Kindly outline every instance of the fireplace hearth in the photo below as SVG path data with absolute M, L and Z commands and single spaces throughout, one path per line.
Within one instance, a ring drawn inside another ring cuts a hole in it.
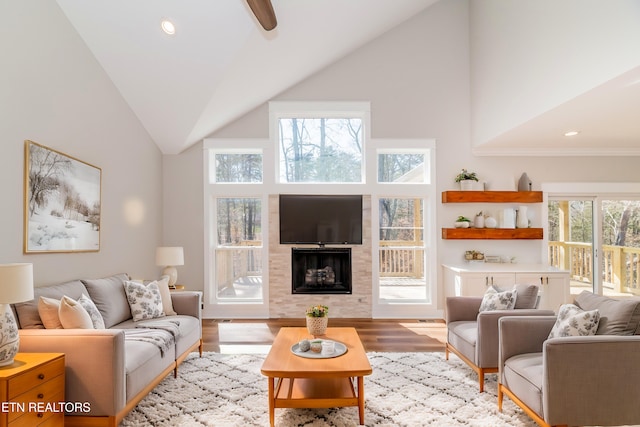
M 352 294 L 351 265 L 351 248 L 292 248 L 292 294 Z

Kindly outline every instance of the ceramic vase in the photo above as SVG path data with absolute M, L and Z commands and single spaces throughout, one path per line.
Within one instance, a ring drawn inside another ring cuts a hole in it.
M 308 332 L 315 337 L 325 335 L 328 323 L 328 316 L 322 317 L 312 317 L 306 316 L 306 324 Z
M 19 337 L 17 325 L 10 306 L 9 304 L 0 304 L 0 366 L 7 366 L 13 364 L 14 358 L 18 351 L 19 347 Z
M 484 216 L 480 215 L 477 215 L 474 219 L 474 227 L 477 228 L 484 228 L 485 226 L 485 220 Z
M 460 187 L 461 191 L 472 191 L 474 190 L 474 186 L 476 181 L 472 180 L 462 180 L 458 183 L 460 183 Z
M 525 206 L 520 206 L 517 211 L 517 215 L 516 224 L 517 228 L 528 228 L 529 225 L 528 220 L 527 211 L 527 207 Z

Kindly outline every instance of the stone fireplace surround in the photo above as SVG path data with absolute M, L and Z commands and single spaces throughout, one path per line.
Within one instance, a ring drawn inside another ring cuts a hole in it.
M 371 196 L 363 195 L 363 216 L 362 245 L 332 245 L 327 247 L 343 248 L 347 247 L 351 248 L 352 294 L 321 295 L 307 294 L 293 294 L 291 289 L 292 277 L 291 254 L 293 248 L 317 248 L 317 245 L 280 245 L 279 240 L 279 210 L 278 195 L 269 195 L 269 216 L 271 224 L 276 226 L 269 227 L 269 318 L 299 318 L 304 317 L 307 306 L 321 304 L 329 306 L 329 318 L 372 318 L 372 252 L 371 229 Z

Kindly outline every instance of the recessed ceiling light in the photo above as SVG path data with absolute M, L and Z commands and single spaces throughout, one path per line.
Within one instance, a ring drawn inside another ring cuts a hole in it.
M 579 131 L 575 131 L 575 130 L 573 131 L 569 131 L 564 134 L 564 136 L 570 137 L 571 136 L 575 136 L 579 134 Z
M 176 31 L 175 25 L 169 20 L 164 18 L 161 22 L 161 27 L 163 31 L 164 32 L 169 35 L 174 35 Z

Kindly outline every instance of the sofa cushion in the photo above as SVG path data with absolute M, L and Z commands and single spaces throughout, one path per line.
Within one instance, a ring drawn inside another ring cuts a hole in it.
M 27 302 L 15 304 L 14 307 L 18 317 L 20 328 L 25 329 L 45 329 L 38 311 L 38 305 L 39 297 L 43 296 L 59 300 L 66 295 L 74 299 L 78 299 L 83 293 L 87 293 L 87 289 L 83 283 L 79 280 L 68 282 L 60 284 L 34 288 L 34 299 Z
M 585 310 L 589 310 L 598 309 L 600 313 L 600 321 L 597 332 L 598 335 L 633 335 L 640 332 L 640 304 L 640 298 L 622 299 L 616 299 L 594 294 L 588 291 L 584 291 L 575 298 L 575 304 Z
M 494 287 L 490 287 L 485 293 L 478 312 L 489 311 L 514 309 L 515 305 L 516 299 L 516 294 L 513 290 L 509 291 L 498 292 Z
M 105 278 L 88 280 L 84 279 L 82 281 L 86 287 L 89 296 L 96 306 L 103 318 L 106 328 L 109 328 L 132 317 L 128 301 L 123 286 L 124 281 L 129 279 L 128 275 L 123 273 Z
M 91 317 L 81 304 L 75 300 L 67 296 L 63 296 L 60 302 L 59 313 L 60 321 L 64 329 L 94 329 Z
M 538 304 L 538 298 L 539 288 L 537 285 L 525 284 L 517 284 L 513 287 L 516 293 L 515 309 L 535 309 Z
M 478 333 L 477 321 L 458 321 L 452 322 L 447 325 L 447 342 L 466 357 L 475 362 L 476 360 L 476 345 Z
M 159 288 L 155 281 L 147 285 L 131 281 L 125 281 L 124 286 L 126 296 L 128 300 L 134 321 L 138 321 L 147 319 L 151 319 L 164 316 L 163 306 Z
M 543 358 L 542 353 L 527 353 L 514 356 L 508 359 L 504 365 L 501 376 L 501 382 L 529 407 L 540 416 L 543 417 L 543 398 L 542 394 L 543 380 Z
M 93 325 L 94 329 L 105 329 L 105 325 L 102 316 L 96 306 L 91 299 L 87 296 L 83 294 L 78 300 L 78 303 L 86 310 L 90 317 Z
M 40 317 L 43 324 L 46 329 L 62 329 L 63 327 L 60 321 L 59 314 L 60 300 L 58 299 L 51 298 L 40 296 L 38 300 L 38 312 Z
M 600 314 L 597 309 L 586 311 L 573 304 L 563 304 L 559 309 L 557 319 L 548 337 L 549 339 L 553 338 L 573 336 L 586 336 L 595 335 L 598 328 L 598 324 L 600 319 Z

